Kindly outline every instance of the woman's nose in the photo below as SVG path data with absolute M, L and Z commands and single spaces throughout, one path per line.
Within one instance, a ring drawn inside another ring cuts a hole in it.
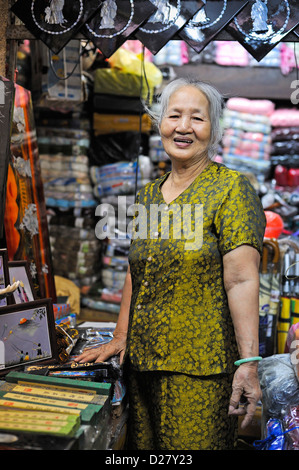
M 177 126 L 177 130 L 181 132 L 192 132 L 192 128 L 190 116 L 184 115 L 186 116 L 181 116 L 181 117 L 178 121 Z

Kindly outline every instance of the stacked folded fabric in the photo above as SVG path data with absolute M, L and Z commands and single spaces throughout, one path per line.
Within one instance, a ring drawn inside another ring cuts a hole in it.
M 132 218 L 127 216 L 130 214 L 129 207 L 133 205 L 135 201 L 135 196 L 129 194 L 125 195 L 121 194 L 111 194 L 101 197 L 99 206 L 96 213 L 99 217 L 95 230 L 96 235 L 100 240 L 104 240 L 101 261 L 100 280 L 93 285 L 91 289 L 82 296 L 82 305 L 97 310 L 106 311 L 112 313 L 118 313 L 122 295 L 122 291 L 128 266 L 128 257 L 131 235 L 129 228 L 129 224 Z M 94 167 L 93 174 L 95 175 L 96 171 Z M 123 196 L 120 199 L 119 195 Z
M 228 167 L 243 171 L 249 171 L 257 175 L 261 178 L 262 175 L 266 176 L 271 166 L 270 158 L 271 150 L 271 124 L 270 117 L 274 110 L 274 104 L 268 100 L 251 100 L 243 98 L 232 98 L 228 100 L 227 105 L 224 111 L 223 122 L 224 133 L 222 142 L 223 150 L 223 161 Z
M 94 207 L 96 203 L 93 193 L 93 189 L 90 183 L 88 161 L 88 157 L 83 155 L 73 156 L 67 156 L 59 154 L 54 155 L 42 154 L 40 158 L 42 175 L 44 183 L 44 188 L 46 203 L 48 207 L 56 207 L 64 209 L 79 207 Z
M 239 42 L 235 41 L 215 41 L 215 63 L 222 66 L 249 66 L 249 54 L 243 46 Z
M 91 179 L 94 185 L 94 192 L 96 197 L 99 198 L 110 195 L 117 195 L 134 194 L 136 181 L 137 162 L 127 162 L 123 161 L 117 163 L 100 166 L 92 166 L 90 170 Z M 138 158 L 138 174 L 137 187 L 140 187 L 150 181 L 152 169 L 149 157 L 140 155 Z
M 278 186 L 287 187 L 292 190 L 296 189 L 298 192 L 299 182 L 299 111 L 295 109 L 277 109 L 271 116 L 272 131 L 271 136 L 272 141 L 271 152 L 271 161 L 274 168 L 275 166 L 275 176 Z
M 128 162 L 124 161 L 98 166 L 91 166 L 90 171 L 91 179 L 94 186 L 94 194 L 98 200 L 98 205 L 96 211 L 97 221 L 95 229 L 96 238 L 103 241 L 103 248 L 101 260 L 100 279 L 82 298 L 82 305 L 97 310 L 102 310 L 113 313 L 118 313 L 128 265 L 128 255 L 131 237 L 131 225 L 133 212 L 130 208 L 135 204 L 135 190 L 144 185 L 152 179 L 152 165 L 149 156 L 139 155 L 138 160 L 138 176 L 136 185 L 137 162 Z
M 100 275 L 101 243 L 95 236 L 95 227 L 96 221 L 94 213 L 97 202 L 94 196 L 90 177 L 88 152 L 90 130 L 78 127 L 70 128 L 68 124 L 60 126 L 60 123 L 65 122 L 66 116 L 56 119 L 56 126 L 47 124 L 40 126 L 37 131 L 40 154 L 40 164 L 44 187 L 45 199 L 48 212 L 48 222 L 54 275 L 65 277 L 71 280 L 80 287 L 88 286 L 97 281 Z
M 99 279 L 100 271 L 99 267 L 101 256 L 101 243 L 96 239 L 95 235 L 94 228 L 86 229 L 72 226 L 52 224 L 50 220 L 49 228 L 53 267 L 55 274 L 67 278 L 71 280 L 80 287 L 89 286 Z M 89 217 L 94 219 L 94 214 L 85 214 L 82 215 L 85 221 Z

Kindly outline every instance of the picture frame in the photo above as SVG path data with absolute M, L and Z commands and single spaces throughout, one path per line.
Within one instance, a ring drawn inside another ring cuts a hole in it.
M 8 268 L 10 284 L 12 284 L 16 281 L 20 281 L 20 286 L 13 292 L 12 299 L 14 304 L 18 304 L 32 301 L 37 300 L 37 296 L 33 284 L 32 278 L 30 273 L 29 264 L 28 260 L 18 260 L 14 261 L 8 261 Z
M 10 282 L 8 266 L 8 255 L 7 250 L 6 248 L 2 248 L 1 250 L 0 248 L 0 288 L 1 290 L 6 288 Z M 4 307 L 12 303 L 13 303 L 12 296 L 12 294 L 7 296 L 0 298 L 0 307 Z
M 52 299 L 48 298 L 20 304 L 9 305 L 0 309 L 0 376 L 4 375 L 13 370 L 19 369 L 24 370 L 26 366 L 34 364 L 52 364 L 59 361 L 54 318 Z

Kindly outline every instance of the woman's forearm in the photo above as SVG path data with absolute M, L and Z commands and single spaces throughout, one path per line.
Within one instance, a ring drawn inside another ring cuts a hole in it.
M 234 327 L 236 339 L 241 359 L 242 358 L 257 356 L 259 349 L 259 269 L 260 257 L 257 251 L 250 246 L 244 245 L 232 251 L 224 256 L 224 285 L 227 295 L 229 308 Z
M 240 357 L 243 358 L 258 356 L 259 350 L 259 297 L 259 283 L 258 279 L 252 279 L 247 281 L 241 282 L 236 284 L 227 291 L 228 302 L 233 324 Z
M 119 315 L 116 327 L 114 331 L 114 335 L 126 335 L 128 329 L 129 315 L 132 292 L 132 284 L 130 271 L 130 267 L 128 267 L 123 289 Z

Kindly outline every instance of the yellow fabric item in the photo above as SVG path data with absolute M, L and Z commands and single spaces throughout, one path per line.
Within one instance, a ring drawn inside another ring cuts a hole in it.
M 129 410 L 128 433 L 126 450 L 234 450 L 237 440 L 238 422 L 236 417 L 228 415 L 232 376 L 227 374 L 213 376 L 201 377 L 161 372 L 143 372 L 129 371 L 126 375 L 129 400 Z
M 56 292 L 57 296 L 67 296 L 68 298 L 67 304 L 68 302 L 71 308 L 71 312 L 78 314 L 80 313 L 80 290 L 78 286 L 68 279 L 60 276 L 55 275 L 54 277 Z
M 264 212 L 258 196 L 246 177 L 215 162 L 211 162 L 195 179 L 188 188 L 169 205 L 165 204 L 160 187 L 169 175 L 169 173 L 143 187 L 138 194 L 139 205 L 135 220 L 135 228 L 129 254 L 129 260 L 132 279 L 132 299 L 130 312 L 127 348 L 126 354 L 135 369 L 141 371 L 160 370 L 199 375 L 210 375 L 234 371 L 234 361 L 238 359 L 234 330 L 223 283 L 223 272 L 222 257 L 228 252 L 244 244 L 248 244 L 254 247 L 261 253 L 266 222 Z M 186 239 L 191 232 L 185 231 L 182 224 L 184 207 L 199 207 L 199 224 L 194 222 L 197 217 L 191 217 L 191 231 L 196 233 L 195 243 L 190 246 L 191 240 Z M 154 229 L 150 213 L 153 207 L 161 207 L 161 217 Z M 165 231 L 167 216 L 169 212 L 169 238 Z

